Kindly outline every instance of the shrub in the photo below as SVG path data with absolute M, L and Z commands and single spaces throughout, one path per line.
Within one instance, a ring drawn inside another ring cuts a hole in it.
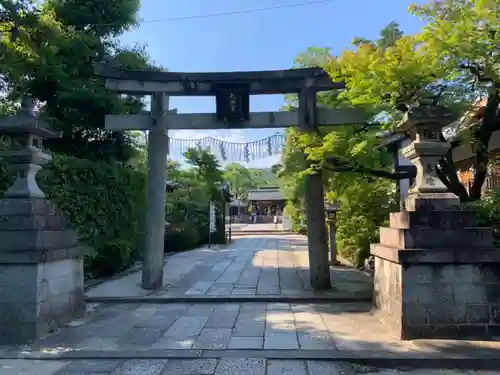
M 85 259 L 86 273 L 95 276 L 103 276 L 102 272 L 109 273 L 111 269 L 119 270 L 132 259 L 140 256 L 139 245 L 143 230 L 143 222 L 145 203 L 145 174 L 131 167 L 96 161 L 92 161 L 57 155 L 53 155 L 53 162 L 41 170 L 37 177 L 40 186 L 50 200 L 56 204 L 65 214 L 78 234 L 80 241 L 90 247 Z M 12 179 L 3 166 L 0 170 L 0 188 L 2 192 L 10 185 Z M 121 249 L 117 258 L 113 255 L 108 256 L 105 252 L 110 251 L 116 255 L 117 248 Z M 114 258 L 116 263 L 113 267 L 109 265 Z M 130 251 L 128 255 L 124 255 L 124 251 Z
M 307 235 L 307 227 L 303 226 L 299 227 L 298 227 L 297 231 L 296 229 L 297 233 L 298 233 L 302 235 Z
M 200 244 L 200 235 L 198 229 L 191 224 L 187 223 L 181 223 L 177 224 L 172 224 L 166 227 L 165 233 L 164 250 L 166 252 L 175 252 L 182 251 L 194 248 Z
M 92 270 L 92 275 L 105 276 L 110 276 L 124 269 L 129 266 L 132 260 L 132 251 L 131 244 L 125 240 L 118 239 L 114 239 L 97 246 L 94 250 L 92 256 L 87 256 L 85 262 L 89 270 Z
M 482 226 L 492 227 L 495 245 L 496 247 L 500 247 L 500 189 L 486 193 L 480 200 L 475 202 L 469 203 L 466 207 L 474 210 L 477 216 L 478 223 Z

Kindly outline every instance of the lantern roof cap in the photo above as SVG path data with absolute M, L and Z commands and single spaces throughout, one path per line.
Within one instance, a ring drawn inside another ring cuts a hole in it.
M 50 125 L 38 117 L 35 108 L 35 101 L 30 97 L 24 97 L 21 108 L 16 115 L 0 118 L 0 133 L 13 135 L 16 134 L 32 134 L 45 139 L 54 138 L 60 138 L 62 134 L 61 132 L 53 130 Z
M 400 122 L 395 130 L 397 132 L 406 132 L 418 125 L 435 125 L 441 127 L 449 124 L 454 121 L 455 117 L 453 113 L 445 106 L 434 104 L 421 104 L 409 108 L 409 109 L 405 114 L 403 120 Z

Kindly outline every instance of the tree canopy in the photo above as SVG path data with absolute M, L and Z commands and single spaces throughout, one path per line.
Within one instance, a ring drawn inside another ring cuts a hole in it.
M 12 109 L 22 95 L 29 94 L 39 101 L 42 107 L 42 112 L 56 128 L 63 131 L 63 138 L 46 143 L 53 151 L 86 158 L 127 161 L 133 154 L 135 138 L 126 133 L 113 133 L 104 129 L 104 116 L 109 113 L 121 114 L 136 112 L 143 108 L 142 100 L 136 97 L 121 97 L 105 90 L 103 80 L 94 76 L 92 63 L 102 61 L 124 68 L 155 69 L 143 46 L 123 47 L 115 38 L 135 25 L 140 0 L 111 0 L 107 1 L 91 0 L 47 0 L 42 2 L 31 0 L 0 0 L 0 73 L 1 109 L 5 113 Z
M 389 172 L 392 165 L 391 157 L 378 144 L 376 133 L 383 129 L 393 129 L 402 117 L 401 107 L 416 104 L 422 100 L 432 98 L 451 108 L 459 118 L 478 98 L 486 98 L 485 116 L 467 129 L 459 128 L 459 136 L 451 146 L 472 142 L 475 146 L 475 176 L 472 188 L 468 192 L 459 181 L 451 152 L 438 164 L 439 175 L 446 185 L 464 201 L 479 199 L 489 161 L 488 146 L 492 132 L 499 129 L 498 112 L 500 97 L 499 23 L 500 3 L 496 0 L 456 0 L 430 1 L 426 4 L 410 6 L 410 12 L 426 21 L 426 26 L 417 34 L 405 35 L 396 22 L 392 22 L 380 32 L 380 37 L 374 41 L 358 36 L 350 46 L 337 56 L 332 55 L 329 49 L 311 48 L 298 56 L 295 62 L 295 67 L 322 66 L 331 76 L 333 80 L 346 82 L 346 89 L 339 92 L 322 93 L 318 97 L 319 105 L 333 108 L 353 106 L 371 115 L 374 126 L 340 126 L 325 128 L 314 134 L 303 134 L 294 129 L 287 129 L 287 142 L 283 156 L 280 181 L 290 203 L 286 210 L 297 219 L 303 215 L 303 176 L 315 169 L 323 170 L 327 199 L 339 199 L 342 206 L 339 224 L 340 245 L 349 257 L 355 252 L 360 254 L 359 260 L 368 254 L 368 244 L 376 239 L 377 227 L 383 223 L 394 200 L 395 185 L 390 180 L 373 177 L 385 175 L 381 171 Z M 289 105 L 296 105 L 296 97 L 287 96 Z
M 247 199 L 249 191 L 262 186 L 277 185 L 278 183 L 272 170 L 267 170 L 255 168 L 248 168 L 238 163 L 232 163 L 224 167 L 224 172 L 223 176 L 225 181 L 230 185 L 230 189 L 235 198 L 243 201 Z

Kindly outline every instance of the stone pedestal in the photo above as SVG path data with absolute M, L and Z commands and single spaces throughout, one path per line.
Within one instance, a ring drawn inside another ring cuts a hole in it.
M 421 106 L 410 111 L 399 128 L 410 133 L 412 143 L 402 151 L 417 168 L 417 176 L 406 200 L 405 211 L 391 214 L 389 228 L 380 228 L 380 243 L 371 246 L 371 253 L 374 258 L 374 294 L 375 312 L 404 339 L 420 339 L 424 338 L 443 339 L 489 339 L 500 335 L 500 250 L 493 248 L 492 228 L 479 228 L 473 211 L 461 210 L 459 198 L 448 191 L 437 175 L 435 164 L 450 147 L 439 137 L 441 126 L 449 121 L 446 109 L 438 106 Z
M 372 245 L 371 252 L 375 259 L 374 272 L 374 299 L 376 311 L 382 319 L 396 330 L 402 339 L 434 338 L 475 339 L 487 339 L 500 335 L 500 250 L 492 247 L 492 231 L 488 228 L 477 228 L 474 213 L 469 211 L 448 209 L 395 213 L 391 215 L 389 228 L 381 228 L 379 244 Z
M 55 329 L 65 322 L 82 316 L 85 312 L 83 289 L 83 248 L 79 247 L 75 233 L 71 230 L 65 217 L 47 200 L 40 198 L 5 198 L 0 201 L 0 344 L 26 344 Z

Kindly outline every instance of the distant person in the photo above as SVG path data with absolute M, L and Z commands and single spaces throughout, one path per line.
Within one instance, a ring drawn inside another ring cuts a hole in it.
M 256 212 L 252 212 L 251 215 L 251 220 L 252 224 L 256 224 L 257 219 L 257 215 Z
M 276 229 L 278 226 L 278 214 L 275 214 L 273 220 L 275 227 Z

